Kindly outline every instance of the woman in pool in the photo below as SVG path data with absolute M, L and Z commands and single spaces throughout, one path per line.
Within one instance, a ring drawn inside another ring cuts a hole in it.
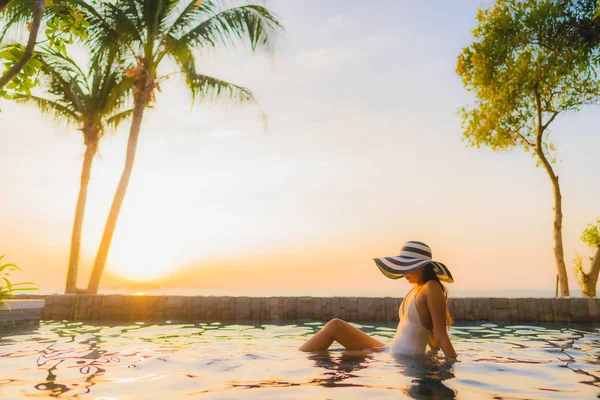
M 332 319 L 318 332 L 300 347 L 300 351 L 320 351 L 328 349 L 335 340 L 348 350 L 385 349 L 393 354 L 412 355 L 424 354 L 428 343 L 432 349 L 440 348 L 448 358 L 455 359 L 457 356 L 448 336 L 447 328 L 453 321 L 447 309 L 447 291 L 440 281 L 451 283 L 454 279 L 444 264 L 432 260 L 431 249 L 426 244 L 416 241 L 409 241 L 403 247 L 400 256 L 379 258 L 373 259 L 383 275 L 391 279 L 404 278 L 413 285 L 412 290 L 406 295 L 399 309 L 399 322 L 396 333 L 389 347 L 384 343 L 368 335 L 357 328 L 338 318 Z

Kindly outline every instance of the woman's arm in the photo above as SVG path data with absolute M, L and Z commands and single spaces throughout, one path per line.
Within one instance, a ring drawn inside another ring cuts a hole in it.
M 448 358 L 456 358 L 457 355 L 448 336 L 446 321 L 446 301 L 440 285 L 437 282 L 431 281 L 427 283 L 427 294 L 426 301 L 432 319 L 433 327 L 433 331 L 437 344 Z

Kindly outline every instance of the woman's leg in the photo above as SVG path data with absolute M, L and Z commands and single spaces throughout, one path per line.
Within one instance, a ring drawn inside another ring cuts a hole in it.
M 385 344 L 371 337 L 357 328 L 338 318 L 334 318 L 328 322 L 325 326 L 310 339 L 301 346 L 298 350 L 305 351 L 319 351 L 326 350 L 335 341 L 349 350 L 359 350 L 369 348 L 386 346 Z

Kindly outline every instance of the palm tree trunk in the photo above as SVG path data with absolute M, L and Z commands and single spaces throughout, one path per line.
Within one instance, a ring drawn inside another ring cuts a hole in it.
M 588 278 L 585 286 L 583 289 L 585 296 L 592 297 L 596 297 L 596 288 L 600 271 L 600 247 L 597 247 L 595 255 L 593 259 L 590 272 L 587 274 Z
M 7 83 L 17 75 L 32 57 L 35 46 L 43 12 L 45 8 L 45 0 L 36 0 L 33 19 L 27 44 L 25 50 L 18 61 L 7 71 L 0 77 L 0 90 L 2 90 Z
M 87 290 L 87 294 L 97 294 L 101 277 L 103 273 L 108 256 L 111 243 L 114 232 L 123 201 L 126 193 L 133 167 L 139 134 L 144 111 L 150 100 L 150 91 L 146 88 L 150 86 L 142 84 L 139 94 L 135 96 L 135 104 L 128 141 L 125 165 L 109 213 L 100 245 L 97 254 Z
M 91 171 L 92 163 L 97 150 L 98 142 L 94 141 L 86 144 L 86 150 L 83 163 L 80 184 L 80 189 L 76 207 L 75 215 L 72 234 L 70 256 L 68 268 L 65 293 L 77 293 L 76 286 L 81 243 L 81 235 L 87 197 L 87 192 Z

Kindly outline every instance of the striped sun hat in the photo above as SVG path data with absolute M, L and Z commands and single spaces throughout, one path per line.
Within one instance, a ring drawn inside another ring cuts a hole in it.
M 434 271 L 440 280 L 451 284 L 454 280 L 449 270 L 443 263 L 432 260 L 432 253 L 429 246 L 419 241 L 407 241 L 403 247 L 399 256 L 374 258 L 375 263 L 383 274 L 390 279 L 395 279 L 402 278 L 406 272 L 410 272 L 429 264 L 433 265 Z

